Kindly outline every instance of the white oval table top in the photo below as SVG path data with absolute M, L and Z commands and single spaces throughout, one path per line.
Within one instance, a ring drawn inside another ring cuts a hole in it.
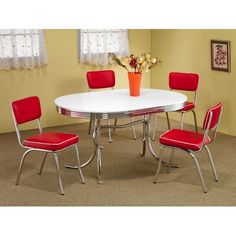
M 188 98 L 183 94 L 167 90 L 151 89 L 141 89 L 140 96 L 136 97 L 129 96 L 129 89 L 115 89 L 113 90 L 105 90 L 101 91 L 71 94 L 59 97 L 55 99 L 55 103 L 57 107 L 58 112 L 62 114 L 69 115 L 73 117 L 89 118 L 91 114 L 95 114 L 97 117 L 102 116 L 99 118 L 114 118 L 117 116 L 131 116 L 148 113 L 154 112 L 169 111 L 173 111 L 181 109 L 184 105 Z

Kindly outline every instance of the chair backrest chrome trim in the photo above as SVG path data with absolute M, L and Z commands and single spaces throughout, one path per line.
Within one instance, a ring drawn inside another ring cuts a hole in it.
M 209 108 L 207 112 L 206 113 L 203 124 L 203 129 L 205 130 L 207 128 L 209 121 L 209 116 L 211 112 L 212 114 L 212 120 L 211 118 L 209 129 L 214 129 L 217 125 L 222 111 L 223 105 L 221 102 L 216 105 L 216 106 Z

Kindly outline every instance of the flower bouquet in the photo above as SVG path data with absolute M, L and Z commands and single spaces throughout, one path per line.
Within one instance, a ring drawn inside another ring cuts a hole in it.
M 123 67 L 124 68 L 128 71 L 128 75 L 130 88 L 130 95 L 133 96 L 139 96 L 140 94 L 140 89 L 142 72 L 146 72 L 148 71 L 155 66 L 160 65 L 161 63 L 162 62 L 155 57 L 152 57 L 150 53 L 144 53 L 140 55 L 142 56 L 134 56 L 136 55 L 132 54 L 129 56 L 124 57 L 120 57 L 112 53 L 110 53 L 108 57 L 118 65 Z

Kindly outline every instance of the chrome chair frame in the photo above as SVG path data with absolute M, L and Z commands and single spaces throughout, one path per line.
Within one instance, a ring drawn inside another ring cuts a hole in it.
M 184 114 L 188 112 L 192 111 L 194 119 L 195 127 L 195 131 L 197 134 L 198 130 L 197 121 L 196 117 L 196 113 L 194 109 L 186 111 L 174 111 L 179 113 L 181 114 L 180 129 L 183 129 L 184 121 Z M 156 140 L 155 139 L 155 137 L 157 126 L 157 114 L 155 114 L 154 128 L 153 130 L 152 141 Z M 166 112 L 167 123 L 169 131 L 171 129 L 170 124 L 170 122 L 168 112 Z M 197 91 L 194 91 L 194 95 L 193 102 L 196 107 L 196 105 Z M 172 89 L 169 90 L 172 91 Z
M 38 174 L 41 175 L 43 170 L 43 169 L 47 156 L 48 153 L 52 153 L 54 158 L 54 162 L 55 162 L 58 180 L 60 190 L 60 194 L 63 195 L 64 195 L 64 191 L 61 178 L 59 164 L 58 157 L 58 153 L 64 150 L 74 147 L 76 152 L 77 162 L 79 168 L 78 169 L 81 180 L 82 183 L 85 184 L 85 182 L 83 174 L 80 167 L 80 159 L 79 155 L 78 144 L 74 144 L 67 147 L 59 150 L 57 151 L 53 151 L 44 149 L 40 149 L 27 147 L 22 144 L 20 131 L 17 123 L 15 117 L 13 110 L 12 111 L 13 118 L 15 129 L 16 129 L 17 139 L 19 144 L 22 148 L 27 149 L 22 156 L 20 163 L 16 180 L 16 183 L 14 184 L 18 185 L 19 183 L 23 165 L 26 157 L 30 152 L 35 151 L 41 152 L 45 152 L 45 153 L 40 169 Z M 37 123 L 40 135 L 42 132 L 43 134 L 43 130 L 40 124 L 40 120 L 38 117 L 37 122 Z
M 209 117 L 208 124 L 207 122 L 207 127 L 204 132 L 204 136 L 203 141 L 201 148 L 197 151 L 190 150 L 188 149 L 184 149 L 177 147 L 170 146 L 161 144 L 159 156 L 158 168 L 157 169 L 155 177 L 153 182 L 156 184 L 160 173 L 162 158 L 161 160 L 161 155 L 165 147 L 170 148 L 173 150 L 176 148 L 176 149 L 180 149 L 188 153 L 193 158 L 199 177 L 202 185 L 203 191 L 205 194 L 208 191 L 203 177 L 202 174 L 197 158 L 195 154 L 196 153 L 200 152 L 205 147 L 208 157 L 216 183 L 218 180 L 218 176 L 215 167 L 210 150 L 208 146 L 206 144 L 206 139 L 208 135 L 211 122 L 212 118 L 212 112 L 211 110 Z M 213 129 L 214 129 L 213 134 L 211 140 L 209 144 L 214 141 L 215 138 L 217 133 L 218 128 L 222 113 L 223 107 L 222 108 L 220 114 L 219 119 L 216 125 Z M 173 156 L 174 153 L 172 151 L 172 156 L 171 154 L 167 172 L 169 173 L 169 166 L 172 164 Z

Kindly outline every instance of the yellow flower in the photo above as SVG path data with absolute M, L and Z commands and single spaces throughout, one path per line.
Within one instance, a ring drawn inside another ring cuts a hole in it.
M 152 63 L 155 64 L 157 63 L 157 58 L 153 57 L 151 60 Z
M 137 58 L 137 60 L 138 64 L 142 64 L 145 60 L 145 58 L 142 54 L 142 56 Z
M 120 60 L 123 65 L 128 65 L 130 62 L 130 58 L 128 57 L 124 57 L 120 59 Z
M 142 71 L 141 66 L 140 64 L 137 64 L 136 70 L 137 68 L 138 72 L 141 72 Z
M 151 54 L 150 53 L 146 53 L 145 55 L 147 60 L 149 60 L 151 58 Z
M 141 66 L 141 71 L 148 71 L 149 69 L 149 64 L 145 61 Z

